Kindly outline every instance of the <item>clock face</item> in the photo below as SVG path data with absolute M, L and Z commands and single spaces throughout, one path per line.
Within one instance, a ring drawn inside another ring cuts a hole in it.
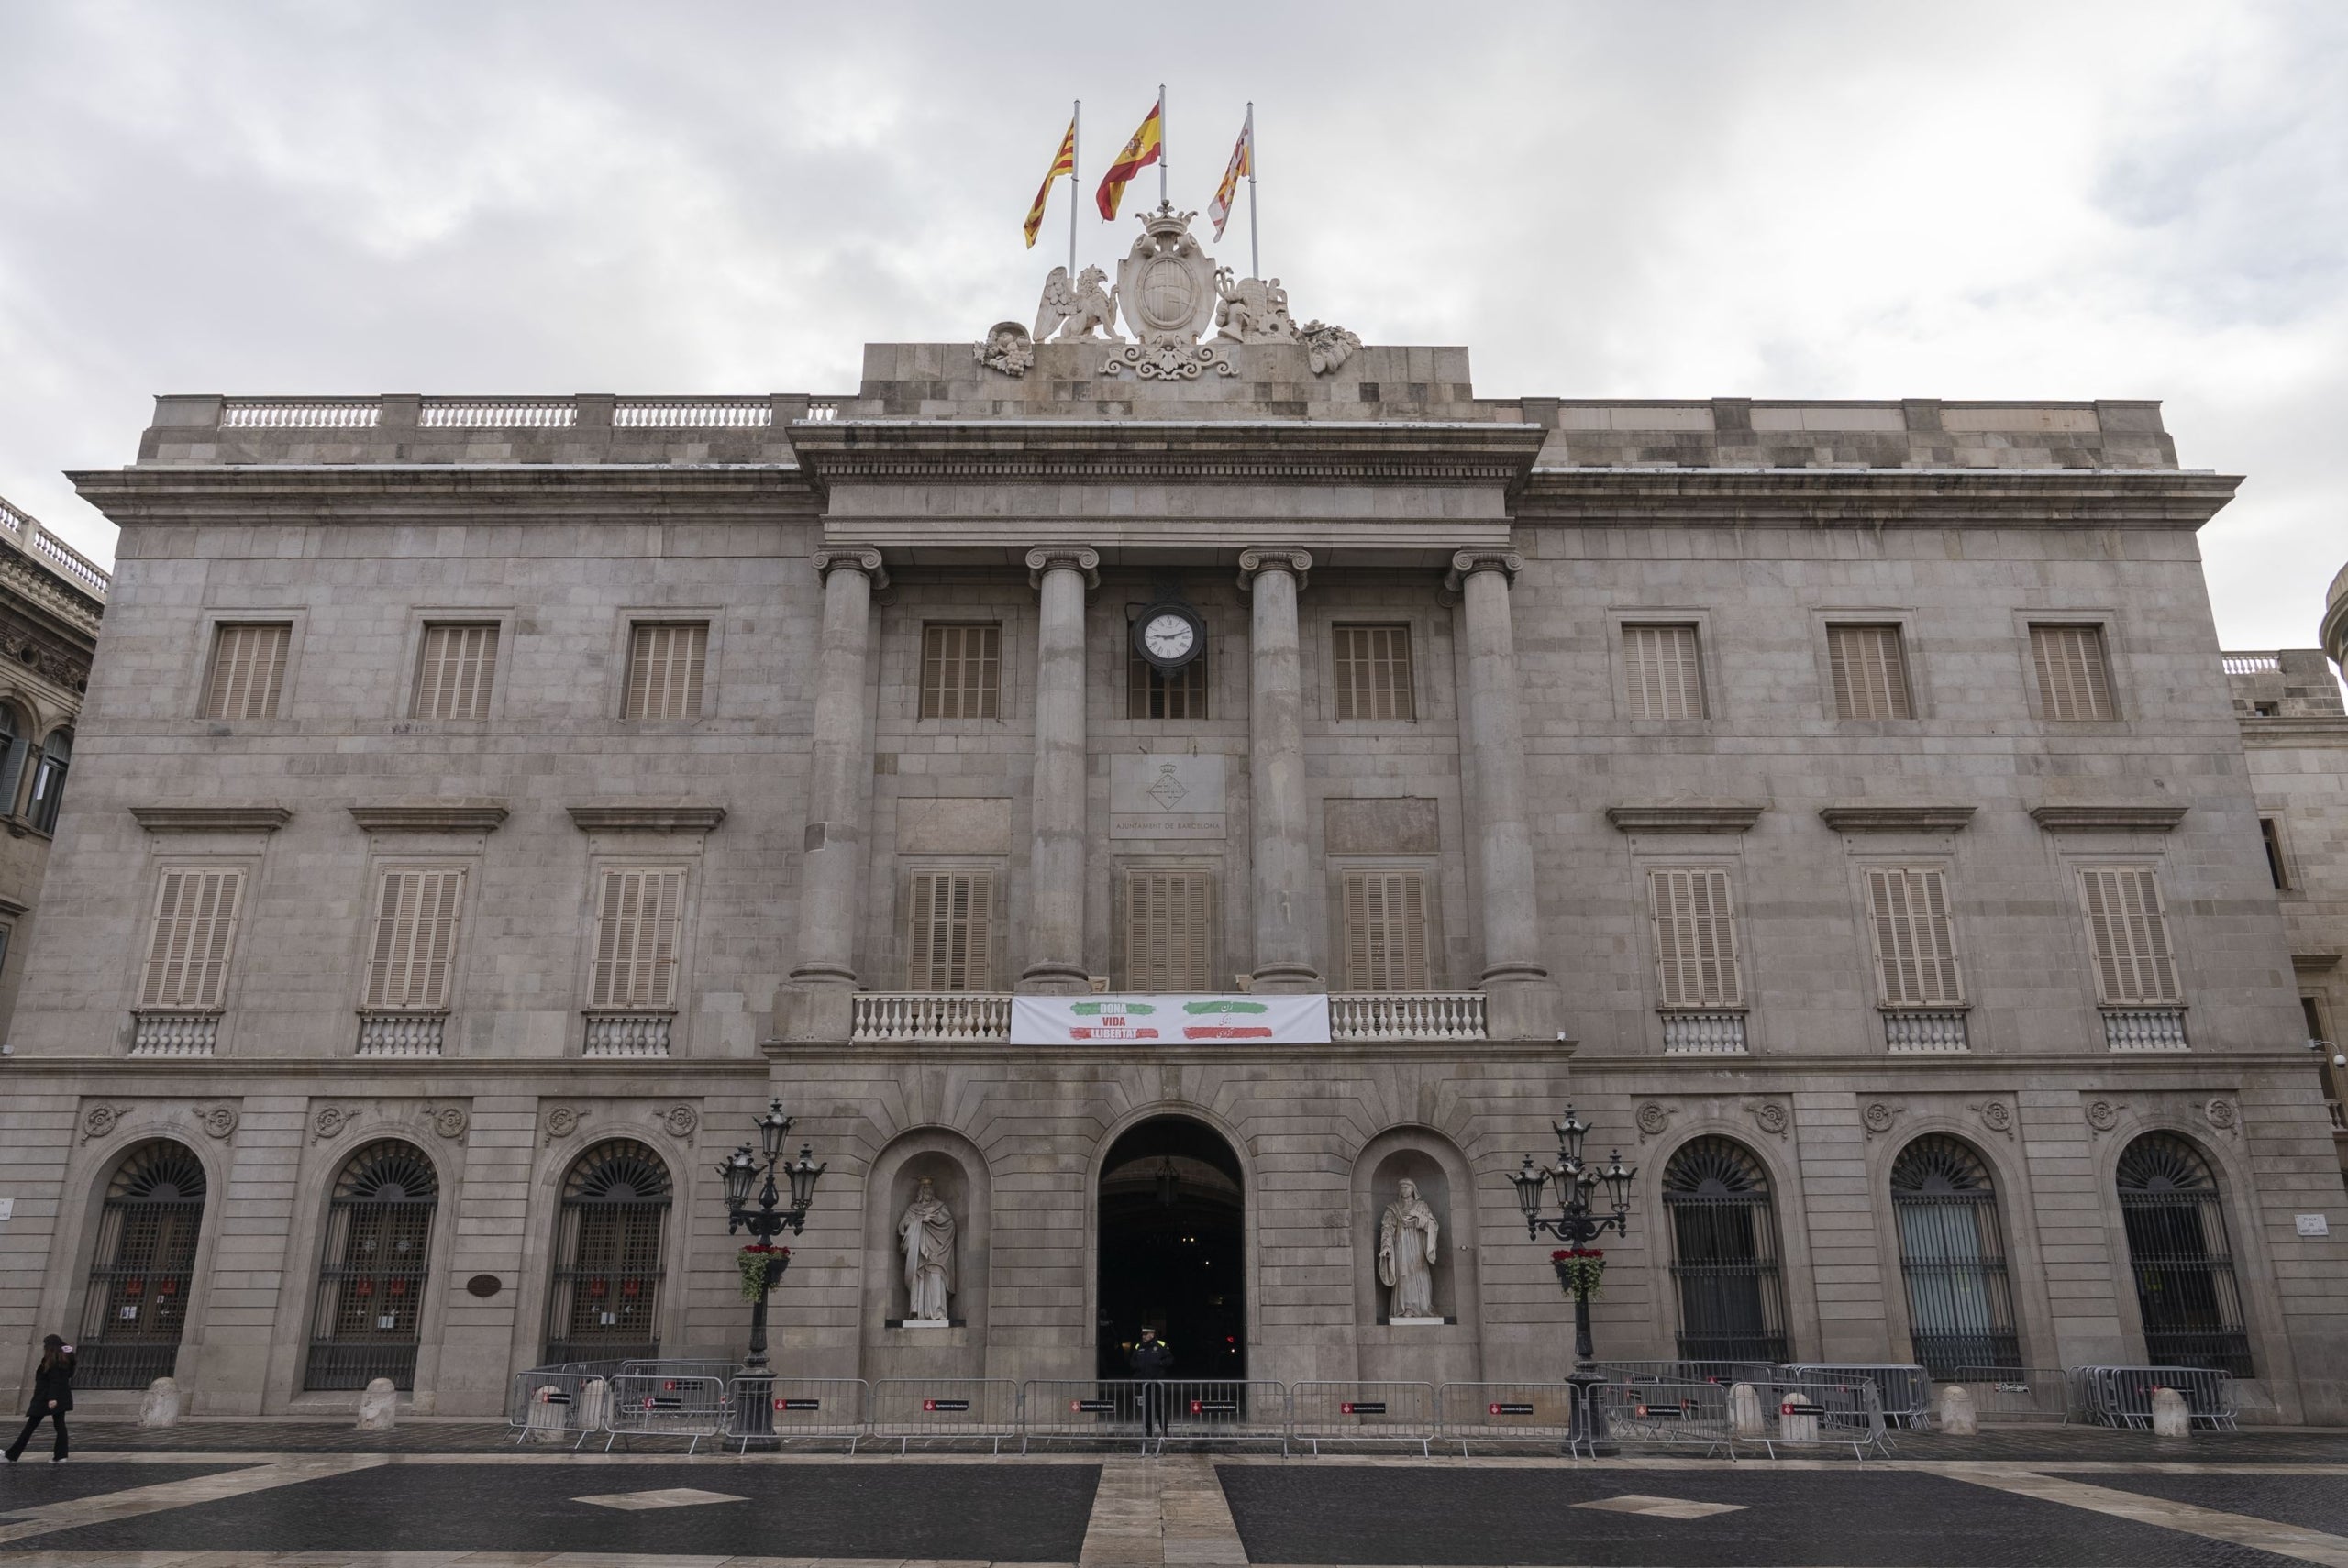
M 1162 604 L 1146 610 L 1135 626 L 1134 642 L 1142 657 L 1161 669 L 1172 669 L 1187 664 L 1198 656 L 1202 649 L 1202 629 L 1194 613 L 1180 606 Z

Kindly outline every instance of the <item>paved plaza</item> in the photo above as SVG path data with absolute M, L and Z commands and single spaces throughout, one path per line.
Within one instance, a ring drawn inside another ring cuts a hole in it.
M 775 1454 L 519 1452 L 486 1423 L 415 1424 L 385 1436 L 280 1422 L 204 1422 L 157 1434 L 93 1425 L 72 1463 L 52 1467 L 35 1455 L 0 1474 L 0 1564 L 86 1568 L 327 1568 L 531 1565 L 535 1568 L 643 1568 L 672 1563 L 791 1568 L 974 1568 L 991 1562 L 1134 1568 L 1238 1568 L 1238 1564 L 1524 1564 L 1678 1568 L 2139 1568 L 2320 1563 L 2348 1568 L 2348 1438 L 2337 1432 L 2252 1431 L 2165 1443 L 2142 1434 L 2063 1429 L 1955 1440 L 1912 1433 L 1893 1460 L 1727 1461 L 1667 1456 L 1583 1461 L 1532 1456 L 1282 1458 L 1270 1453 Z

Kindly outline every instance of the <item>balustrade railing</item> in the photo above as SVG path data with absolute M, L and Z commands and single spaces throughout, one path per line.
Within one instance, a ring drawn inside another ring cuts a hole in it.
M 1896 1053 L 1957 1053 L 1968 1050 L 1967 1016 L 1964 1010 L 1900 1010 L 1882 1013 L 1888 1050 Z
M 2281 668 L 2279 653 L 2265 652 L 2262 653 L 2229 653 L 2221 655 L 2223 672 L 2229 675 L 2242 675 L 2279 672 Z
M 644 1010 L 640 1011 L 599 1011 L 586 1013 L 583 1055 L 592 1057 L 667 1057 L 670 1054 L 673 1012 L 669 1010 Z
M 709 428 L 739 429 L 770 427 L 774 414 L 770 401 L 725 400 L 701 402 L 678 400 L 617 403 L 613 411 L 613 425 L 620 428 Z
M 2108 1009 L 2102 1014 L 2108 1047 L 2114 1052 L 2184 1051 L 2188 1048 L 2184 1008 Z
M 1733 1011 L 1668 1011 L 1661 1014 L 1665 1052 L 1668 1054 L 1744 1054 L 1747 1050 L 1744 1014 Z
M 435 400 L 423 403 L 417 418 L 419 429 L 484 429 L 570 428 L 577 425 L 577 406 L 570 401 L 499 401 Z
M 2327 1107 L 2333 1130 L 2337 1132 L 2348 1132 L 2348 1107 L 2336 1100 L 2327 1101 Z
M 1329 997 L 1332 1040 L 1363 1042 L 1391 1040 L 1436 1041 L 1474 1041 L 1487 1038 L 1484 992 L 1443 993 L 1335 993 Z
M 215 1054 L 220 1014 L 209 1011 L 165 1010 L 142 1010 L 135 1012 L 131 1055 L 137 1056 L 208 1056 Z
M 53 536 L 45 528 L 36 527 L 31 536 L 33 550 L 61 569 L 66 575 L 103 596 L 110 589 L 110 577 L 108 573 Z
M 446 1015 L 438 1012 L 362 1010 L 359 1016 L 357 1055 L 368 1056 L 439 1056 L 442 1052 Z
M 979 1043 L 1008 1041 L 1010 1032 L 1011 997 L 1004 993 L 858 992 L 853 999 L 850 1040 L 858 1042 L 910 1042 Z
M 227 402 L 222 407 L 218 427 L 224 429 L 373 429 L 379 426 L 382 409 L 377 400 L 305 401 L 253 400 Z

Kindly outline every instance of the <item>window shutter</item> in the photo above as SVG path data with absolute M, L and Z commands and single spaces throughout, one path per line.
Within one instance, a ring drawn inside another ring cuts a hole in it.
M 1333 668 L 1336 717 L 1341 720 L 1415 720 L 1414 680 L 1408 624 L 1341 625 L 1332 627 Z
M 1933 868 L 1868 868 L 1866 875 L 1877 955 L 1880 1000 L 1885 1007 L 1933 1007 L 1959 1005 L 1963 999 L 1944 873 Z
M 1423 991 L 1431 986 L 1428 874 L 1414 869 L 1345 872 L 1340 884 L 1348 990 L 1366 992 Z
M 1623 633 L 1631 714 L 1639 719 L 1700 719 L 1705 717 L 1698 628 L 1690 624 L 1624 625 Z
M 643 624 L 634 625 L 623 717 L 629 719 L 670 719 L 697 717 L 702 713 L 709 629 L 706 623 Z
M 994 876 L 985 872 L 920 873 L 910 879 L 907 988 L 932 991 L 983 991 L 991 989 L 991 922 L 994 900 Z
M 1214 989 L 1213 905 L 1214 878 L 1203 870 L 1133 870 L 1126 873 L 1125 988 L 1137 991 L 1201 992 Z
M 427 719 L 479 720 L 487 718 L 500 632 L 496 624 L 434 624 L 426 626 L 411 716 Z
M 1209 717 L 1208 652 L 1202 651 L 1186 665 L 1171 671 L 1161 670 L 1128 647 L 1128 718 L 1138 720 L 1202 720 Z
M 2080 872 L 2083 904 L 2095 962 L 2100 1000 L 2109 1005 L 2173 1004 L 2183 1000 L 2156 876 L 2151 867 L 2083 867 Z
M 448 1008 L 461 908 L 464 874 L 462 869 L 388 870 L 382 877 L 362 1006 L 370 1010 L 439 1010 Z
M 997 623 L 979 624 L 936 624 L 925 626 L 921 707 L 923 719 L 991 719 L 1000 716 L 1001 626 Z
M 221 624 L 216 631 L 213 658 L 201 716 L 211 719 L 244 720 L 274 717 L 277 713 L 290 642 L 290 624 Z
M 2050 721 L 2114 720 L 2117 714 L 2102 628 L 2091 625 L 2032 625 L 2030 630 L 2033 659 L 2042 701 L 2043 717 Z
M 1729 873 L 1723 868 L 1653 869 L 1649 874 L 1652 920 L 1658 968 L 1660 1005 L 1666 1008 L 1735 1008 L 1743 1004 Z
M 1837 713 L 1844 720 L 1909 719 L 1914 716 L 1899 627 L 1896 625 L 1836 624 L 1828 628 L 1830 659 Z
M 240 903 L 242 870 L 167 870 L 161 877 L 139 1003 L 145 1009 L 215 1010 L 222 1006 Z
M 674 1007 L 684 873 L 679 868 L 606 870 L 601 878 L 596 941 L 589 1005 L 596 1009 L 666 1009 Z

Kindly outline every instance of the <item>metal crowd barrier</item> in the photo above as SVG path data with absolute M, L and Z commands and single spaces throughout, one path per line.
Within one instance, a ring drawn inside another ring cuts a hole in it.
M 1960 1367 L 1945 1382 L 1966 1387 L 1974 1399 L 1976 1413 L 1981 1419 L 2002 1421 L 2047 1420 L 2067 1425 L 2073 1408 L 2071 1380 L 2063 1370 L 2054 1368 Z
M 606 1452 L 621 1438 L 634 1436 L 688 1437 L 692 1441 L 688 1453 L 695 1452 L 702 1438 L 721 1438 L 729 1418 L 726 1379 L 718 1376 L 624 1374 L 611 1378 Z
M 1575 1388 L 1568 1383 L 1445 1383 L 1437 1391 L 1438 1435 L 1446 1444 L 1457 1442 L 1465 1458 L 1471 1441 L 1549 1445 L 1568 1443 L 1575 1439 Z
M 1778 1385 L 1774 1403 L 1764 1407 L 1764 1431 L 1759 1441 L 1773 1460 L 1778 1446 L 1849 1445 L 1855 1458 L 1864 1458 L 1867 1447 L 1887 1457 L 1891 1451 L 1886 1419 L 1876 1383 L 1868 1379 L 1834 1382 L 1789 1382 Z
M 508 1406 L 508 1425 L 516 1431 L 516 1442 L 553 1443 L 570 1436 L 573 1449 L 581 1445 L 588 1435 L 604 1430 L 610 1410 L 609 1369 L 590 1364 L 575 1364 L 562 1366 L 533 1369 L 513 1375 Z
M 998 1454 L 1003 1439 L 1020 1436 L 1020 1384 L 1011 1379 L 939 1377 L 881 1378 L 869 1385 L 868 1428 L 875 1440 L 894 1438 L 900 1441 L 902 1455 L 914 1440 L 959 1439 L 990 1441 Z
M 1735 1457 L 1729 1407 L 1730 1386 L 1711 1382 L 1665 1381 L 1596 1384 L 1589 1388 L 1592 1418 L 1569 1442 L 1573 1448 L 1589 1450 L 1594 1458 L 1597 1445 L 1682 1447 L 1703 1443 L 1707 1456 L 1722 1450 Z
M 1733 1386 L 1741 1382 L 1765 1387 L 1781 1379 L 1784 1370 L 1779 1364 L 1767 1362 L 1681 1360 L 1678 1361 L 1608 1361 L 1595 1364 L 1595 1369 L 1613 1382 L 1701 1382 Z
M 619 1375 L 682 1376 L 700 1376 L 730 1379 L 743 1369 L 739 1361 L 714 1358 L 626 1359 L 617 1364 L 616 1371 Z
M 1148 1428 L 1156 1412 L 1151 1402 L 1153 1393 L 1163 1396 L 1164 1405 L 1155 1439 L 1160 1451 L 1167 1442 L 1243 1441 L 1274 1441 L 1286 1454 L 1290 1415 L 1289 1389 L 1277 1380 L 1170 1379 L 1144 1385 L 1144 1425 Z
M 1134 1441 L 1147 1446 L 1155 1432 L 1145 1432 L 1145 1420 L 1153 1413 L 1146 1405 L 1146 1380 L 1097 1379 L 1030 1380 L 1021 1385 L 1020 1402 L 1023 1452 L 1028 1441 L 1079 1441 L 1120 1442 Z
M 1417 1443 L 1425 1456 L 1436 1427 L 1435 1386 L 1423 1382 L 1378 1381 L 1348 1383 L 1301 1381 L 1289 1389 L 1290 1436 L 1309 1444 L 1316 1456 L 1322 1442 L 1385 1442 Z
M 1925 1368 L 1916 1364 L 1789 1364 L 1783 1370 L 1785 1377 L 1793 1382 L 1837 1384 L 1865 1380 L 1876 1387 L 1884 1419 L 1899 1426 L 1922 1427 L 1929 1424 L 1931 1416 L 1931 1380 Z
M 2079 1402 L 2087 1419 L 2108 1426 L 2148 1429 L 2151 1425 L 2154 1391 L 2164 1386 L 2176 1389 L 2186 1401 L 2192 1424 L 2230 1430 L 2237 1427 L 2238 1397 L 2230 1373 L 2197 1368 L 2150 1366 L 2089 1366 L 2075 1369 Z
M 815 1439 L 847 1439 L 849 1454 L 854 1453 L 864 1433 L 869 1388 L 864 1380 L 783 1377 L 763 1375 L 737 1375 L 730 1381 L 728 1419 L 723 1437 L 738 1442 L 737 1452 L 746 1452 L 752 1441 L 770 1441 L 780 1443 Z

